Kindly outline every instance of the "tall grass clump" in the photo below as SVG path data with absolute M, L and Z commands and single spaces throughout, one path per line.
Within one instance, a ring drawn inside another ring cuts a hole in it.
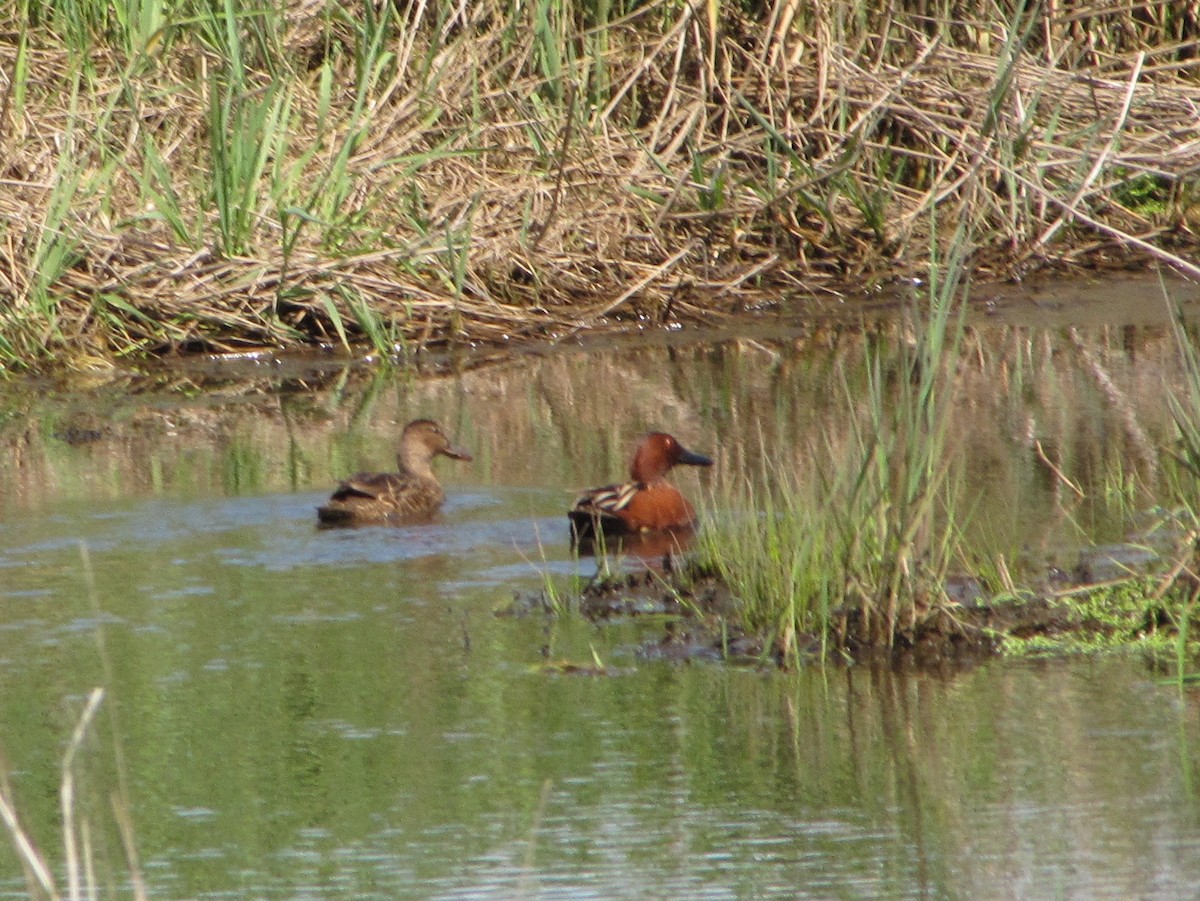
M 1171 497 L 1170 504 L 1180 534 L 1178 558 L 1171 573 L 1176 583 L 1190 592 L 1173 616 L 1177 630 L 1176 676 L 1180 683 L 1197 678 L 1189 669 L 1195 664 L 1195 648 L 1192 628 L 1197 602 L 1200 597 L 1200 352 L 1194 325 L 1189 325 L 1178 310 L 1172 310 L 1172 328 L 1182 365 L 1182 384 L 1170 388 L 1166 394 L 1176 429 L 1175 444 L 1169 450 L 1169 457 L 1176 464 L 1167 472 Z
M 949 432 L 963 329 L 961 290 L 966 241 L 959 235 L 944 263 L 934 266 L 926 297 L 869 345 L 860 374 L 842 372 L 840 390 L 849 411 L 850 427 L 842 434 L 827 433 L 812 447 L 797 450 L 792 460 L 777 452 L 763 454 L 762 472 L 746 474 L 740 484 L 725 486 L 713 507 L 725 511 L 701 532 L 698 557 L 701 567 L 717 572 L 739 600 L 744 627 L 767 634 L 775 651 L 786 656 L 797 652 L 799 635 L 815 636 L 826 649 L 892 646 L 925 610 L 943 601 L 946 574 L 961 555 L 962 518 L 967 516 Z
M 1171 485 L 1175 500 L 1187 514 L 1192 523 L 1200 524 L 1200 412 L 1200 353 L 1197 349 L 1195 326 L 1184 321 L 1178 310 L 1172 310 L 1172 327 L 1181 362 L 1182 384 L 1172 387 L 1165 393 L 1176 428 L 1176 440 L 1170 454 L 1180 468 L 1172 473 Z

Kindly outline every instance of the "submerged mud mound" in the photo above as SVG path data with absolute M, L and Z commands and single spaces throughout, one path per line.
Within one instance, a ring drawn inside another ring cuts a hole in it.
M 1070 607 L 1044 597 L 1026 600 L 974 604 L 969 606 L 952 603 L 931 608 L 896 627 L 891 644 L 869 644 L 857 638 L 867 630 L 862 628 L 863 610 L 859 607 L 841 609 L 834 614 L 832 631 L 837 638 L 834 646 L 848 653 L 856 660 L 885 658 L 921 666 L 937 666 L 945 663 L 962 664 L 980 661 L 998 653 L 1007 638 L 1027 639 L 1034 636 L 1050 637 L 1080 629 L 1082 624 Z

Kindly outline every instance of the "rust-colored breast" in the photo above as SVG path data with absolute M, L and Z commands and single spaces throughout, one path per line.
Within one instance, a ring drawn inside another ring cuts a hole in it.
M 636 493 L 617 514 L 631 531 L 681 528 L 693 525 L 694 511 L 691 505 L 673 485 L 662 480 L 646 486 Z

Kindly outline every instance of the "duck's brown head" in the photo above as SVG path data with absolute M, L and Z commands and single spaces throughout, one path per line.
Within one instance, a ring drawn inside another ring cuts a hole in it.
M 712 466 L 714 462 L 709 458 L 689 450 L 671 435 L 663 432 L 651 432 L 644 437 L 636 449 L 631 466 L 631 475 L 634 481 L 647 484 L 664 477 L 674 465 Z
M 435 456 L 442 455 L 458 460 L 471 461 L 473 456 L 465 449 L 452 443 L 447 437 L 439 424 L 430 419 L 418 419 L 407 424 L 402 432 L 398 457 L 401 468 L 417 474 L 424 475 L 430 473 L 430 463 Z

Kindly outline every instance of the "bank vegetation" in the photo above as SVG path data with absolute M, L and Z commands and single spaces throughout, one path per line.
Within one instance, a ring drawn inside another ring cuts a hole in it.
M 1046 264 L 1161 261 L 1193 275 L 1200 158 L 1200 27 L 1192 4 L 836 3 L 549 2 L 246 3 L 235 0 L 125 3 L 59 2 L 8 4 L 0 14 L 0 354 L 4 366 L 104 367 L 176 352 L 319 346 L 394 359 L 422 346 L 555 339 L 623 323 L 710 322 L 770 305 L 872 290 L 899 277 L 924 276 L 944 222 L 969 226 L 972 271 L 1000 277 L 1025 275 Z

